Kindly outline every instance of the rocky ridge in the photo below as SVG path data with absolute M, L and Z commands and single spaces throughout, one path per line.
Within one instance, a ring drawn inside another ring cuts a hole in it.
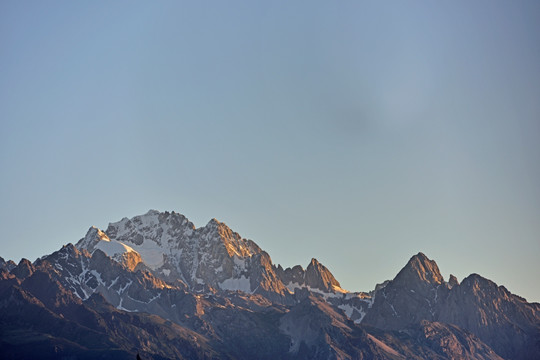
M 540 354 L 540 304 L 527 302 L 522 298 L 512 294 L 505 288 L 476 274 L 472 274 L 463 280 L 460 285 L 452 275 L 449 282 L 445 282 L 435 262 L 427 258 L 422 252 L 411 258 L 407 265 L 387 285 L 375 292 L 373 304 L 362 323 L 386 330 L 400 330 L 424 321 L 428 321 L 452 324 L 469 331 L 493 348 L 497 354 L 505 358 L 535 358 L 534 354 Z
M 91 227 L 84 238 L 32 263 L 24 259 L 18 264 L 0 259 L 0 325 L 3 332 L 0 351 L 22 354 L 19 334 L 35 320 L 21 315 L 21 320 L 14 322 L 12 313 L 20 313 L 25 308 L 50 315 L 53 323 L 81 324 L 80 334 L 84 333 L 90 318 L 99 323 L 94 330 L 113 341 L 120 354 L 133 354 L 133 348 L 126 345 L 131 342 L 149 358 L 249 358 L 418 359 L 422 358 L 497 359 L 535 359 L 540 350 L 540 305 L 528 302 L 474 273 L 459 283 L 453 275 L 446 283 L 435 263 L 422 253 L 413 256 L 395 278 L 379 285 L 370 293 L 346 291 L 324 265 L 313 259 L 305 270 L 301 265 L 285 269 L 272 263 L 270 256 L 251 240 L 245 239 L 214 218 L 205 227 L 197 228 L 181 214 L 150 210 L 147 214 L 109 224 L 106 231 Z M 167 352 L 145 345 L 144 341 L 162 342 L 149 333 L 139 340 L 115 336 L 120 329 L 132 329 L 135 323 L 150 327 L 156 331 L 171 331 L 193 357 L 187 357 L 179 349 Z M 38 342 L 44 348 L 63 346 L 79 354 L 70 334 L 47 331 L 44 324 L 38 338 L 54 339 Z M 95 345 L 84 343 L 87 351 Z M 143 312 L 153 317 L 141 318 Z

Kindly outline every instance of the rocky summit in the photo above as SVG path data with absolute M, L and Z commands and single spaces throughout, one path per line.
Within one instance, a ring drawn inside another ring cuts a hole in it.
M 203 227 L 197 228 L 184 216 L 178 213 L 153 211 L 110 224 L 105 231 L 92 226 L 83 238 L 33 262 L 23 259 L 17 264 L 0 258 L 0 353 L 6 359 L 96 359 L 242 359 L 540 359 L 540 304 L 529 302 L 477 274 L 470 275 L 461 282 L 452 274 L 446 282 L 436 263 L 421 252 L 413 256 L 395 277 L 366 292 L 346 292 L 328 269 L 315 258 L 304 268 L 299 265 L 288 268 L 273 264 L 270 256 L 253 241 L 246 239 L 218 220 L 212 219 Z

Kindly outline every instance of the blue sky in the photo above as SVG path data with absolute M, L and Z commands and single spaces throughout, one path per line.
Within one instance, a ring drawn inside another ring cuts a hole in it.
M 420 251 L 436 260 L 446 280 L 451 273 L 461 278 L 477 272 L 531 301 L 540 301 L 537 276 L 540 272 L 540 5 L 537 1 L 369 2 L 194 2 L 164 1 L 70 2 L 0 2 L 0 165 L 3 173 L 0 179 L 0 256 L 18 261 L 22 256 L 32 260 L 82 238 L 91 224 L 105 229 L 108 223 L 156 209 L 180 211 L 200 227 L 215 217 L 258 244 L 283 266 L 307 265 L 312 256 L 326 264 L 346 289 L 368 291 L 377 283 L 393 277 L 412 255 Z

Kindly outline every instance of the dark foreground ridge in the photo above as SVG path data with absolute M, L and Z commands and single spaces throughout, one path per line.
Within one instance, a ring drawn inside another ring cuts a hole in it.
M 531 303 L 475 273 L 460 282 L 453 276 L 446 282 L 435 263 L 422 253 L 413 256 L 396 277 L 365 293 L 345 291 L 327 268 L 314 258 L 306 268 L 299 266 L 285 269 L 272 263 L 270 256 L 253 241 L 245 239 L 214 218 L 205 227 L 197 228 L 181 214 L 150 210 L 147 214 L 110 224 L 106 231 L 92 227 L 76 245 L 68 244 L 57 251 L 33 262 L 23 259 L 17 264 L 0 258 L 0 355 L 8 359 L 315 359 L 540 359 L 540 303 Z

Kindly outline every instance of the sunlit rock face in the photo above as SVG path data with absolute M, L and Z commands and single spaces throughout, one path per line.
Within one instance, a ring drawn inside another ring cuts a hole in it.
M 118 222 L 109 224 L 105 233 L 98 229 L 90 229 L 89 234 L 76 245 L 91 252 L 95 249 L 101 249 L 116 260 L 122 256 L 130 267 L 137 266 L 138 256 L 147 268 L 157 277 L 167 281 L 180 280 L 193 289 L 203 289 L 206 285 L 218 290 L 241 290 L 246 292 L 269 290 L 284 293 L 284 287 L 263 280 L 276 278 L 271 266 L 264 266 L 271 260 L 253 241 L 245 239 L 222 223 L 213 218 L 205 227 L 197 228 L 181 214 L 166 212 L 162 213 L 152 210 L 146 214 L 129 219 L 125 218 Z M 254 279 L 262 280 L 261 285 Z
M 443 284 L 444 280 L 435 261 L 429 259 L 423 253 L 419 253 L 412 257 L 407 264 L 397 275 L 394 279 L 395 282 L 405 283 L 419 287 L 423 286 L 438 285 Z

